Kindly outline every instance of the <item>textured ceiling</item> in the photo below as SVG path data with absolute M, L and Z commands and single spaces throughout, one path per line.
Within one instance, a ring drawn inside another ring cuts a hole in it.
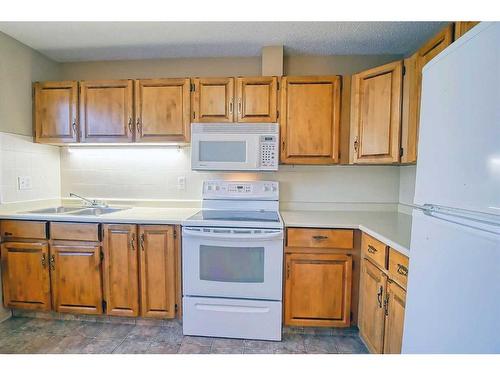
M 0 30 L 51 58 L 60 62 L 127 59 L 190 57 L 247 56 L 259 56 L 263 46 L 274 45 L 284 45 L 286 55 L 303 55 L 400 54 L 404 55 L 413 51 L 426 40 L 446 24 L 442 22 L 0 22 Z

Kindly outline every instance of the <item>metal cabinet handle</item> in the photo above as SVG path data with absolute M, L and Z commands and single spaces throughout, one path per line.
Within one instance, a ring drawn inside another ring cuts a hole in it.
M 358 138 L 356 135 L 354 142 L 354 149 L 357 153 L 359 147 L 359 143 Z
M 234 99 L 232 98 L 231 97 L 229 104 L 229 113 L 232 114 L 233 112 L 233 106 L 234 102 L 233 104 Z
M 51 255 L 49 259 L 50 268 L 53 272 L 55 269 L 55 256 L 53 255 Z
M 138 134 L 142 134 L 142 126 L 141 119 L 138 117 L 136 121 L 136 126 L 137 132 Z
M 377 297 L 379 308 L 382 308 L 382 300 L 383 288 L 384 287 L 380 286 L 379 291 L 377 294 Z
M 238 113 L 241 114 L 242 112 L 242 105 L 241 98 L 238 98 Z
M 4 236 L 11 236 L 14 235 L 10 232 L 4 232 Z
M 142 251 L 146 250 L 145 249 L 144 247 L 145 237 L 143 232 L 140 236 L 140 246 Z
M 323 240 L 328 239 L 328 236 L 318 235 L 316 235 L 312 237 L 315 240 L 320 241 L 318 240 Z
M 384 300 L 384 310 L 385 316 L 388 316 L 388 310 L 389 300 L 389 296 L 387 293 L 386 296 Z
M 74 133 L 77 134 L 77 130 L 76 119 L 73 119 L 72 126 Z
M 288 281 L 290 274 L 290 263 L 288 263 L 287 266 L 287 273 L 286 278 Z
M 46 256 L 47 255 L 43 254 L 41 256 L 41 264 L 42 268 L 45 268 L 46 264 Z
M 132 117 L 129 117 L 128 127 L 131 134 L 133 131 L 133 124 Z
M 407 275 L 408 277 L 408 269 L 407 267 L 403 265 L 398 263 L 397 266 L 397 273 L 406 277 Z
M 372 246 L 370 245 L 368 245 L 368 252 L 374 254 L 378 252 L 378 250 Z
M 135 234 L 132 234 L 132 236 L 130 242 L 130 246 L 132 251 L 135 251 Z

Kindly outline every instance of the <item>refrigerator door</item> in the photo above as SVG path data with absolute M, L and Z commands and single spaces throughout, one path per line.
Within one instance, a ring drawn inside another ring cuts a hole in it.
M 481 229 L 481 224 L 472 221 L 470 226 L 450 222 L 443 217 L 439 218 L 426 215 L 422 211 L 414 210 L 413 214 L 411 248 L 411 263 L 408 284 L 404 331 L 402 349 L 402 353 L 500 353 L 500 232 L 493 233 L 486 224 L 486 231 Z
M 454 43 L 425 66 L 423 73 L 423 79 L 418 158 L 416 179 L 415 204 L 420 205 L 427 203 L 500 215 L 500 39 L 500 23 L 481 23 Z

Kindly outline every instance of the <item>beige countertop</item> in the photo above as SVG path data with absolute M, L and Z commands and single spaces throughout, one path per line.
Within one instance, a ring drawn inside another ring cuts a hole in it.
M 367 211 L 290 211 L 284 210 L 280 212 L 286 227 L 339 228 L 346 228 L 359 229 L 364 232 L 383 242 L 391 247 L 407 256 L 410 256 L 411 216 L 403 213 L 395 212 Z

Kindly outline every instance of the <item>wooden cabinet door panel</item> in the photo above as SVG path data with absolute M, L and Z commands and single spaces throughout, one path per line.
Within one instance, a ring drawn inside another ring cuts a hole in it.
M 339 148 L 340 108 L 340 76 L 328 76 L 326 77 L 284 77 L 282 81 L 281 102 L 281 135 L 282 141 L 281 162 L 291 164 L 330 164 L 338 162 Z
M 105 224 L 104 229 L 103 249 L 104 253 L 103 271 L 105 296 L 108 315 L 123 316 L 137 316 L 139 312 L 138 277 L 137 232 L 136 225 Z
M 173 227 L 165 225 L 143 225 L 139 227 L 141 298 L 141 315 L 145 317 L 160 318 L 175 318 L 175 261 Z
M 480 22 L 476 21 L 459 21 L 454 23 L 454 40 L 456 40 L 470 30 Z
M 352 265 L 352 260 L 349 255 L 339 254 L 292 254 L 286 254 L 285 316 L 285 324 L 347 327 L 350 323 L 350 316 Z
M 354 163 L 394 163 L 399 161 L 400 145 L 402 86 L 402 61 L 397 61 L 353 75 L 352 83 L 353 87 L 352 92 L 353 97 L 351 114 L 352 128 L 355 134 L 354 149 Z
M 60 82 L 38 82 L 34 84 L 35 94 L 35 106 L 34 110 L 35 118 L 35 124 L 36 142 L 43 143 L 60 143 L 77 142 L 79 137 L 78 132 L 78 83 L 75 81 L 64 81 Z
M 390 280 L 387 282 L 387 293 L 385 301 L 385 309 L 386 314 L 385 323 L 384 346 L 384 353 L 391 354 L 400 354 L 401 350 L 403 334 L 406 299 L 406 294 L 405 290 Z
M 118 80 L 114 81 L 80 81 L 80 116 L 82 137 L 81 142 L 122 142 L 132 141 L 134 133 L 133 114 L 133 87 L 132 80 Z
M 237 122 L 276 122 L 277 118 L 277 77 L 241 77 L 237 79 Z
M 234 78 L 223 77 L 225 78 L 199 78 L 193 79 L 194 88 L 193 99 L 193 122 L 233 122 L 234 102 Z
M 190 113 L 190 79 L 149 79 L 135 81 L 136 138 L 140 142 L 179 141 L 189 141 Z
M 51 309 L 50 296 L 49 261 L 48 245 L 45 243 L 34 243 L 6 242 L 1 245 L 2 276 L 4 305 L 11 308 L 30 309 L 47 311 Z
M 384 273 L 375 266 L 368 259 L 363 259 L 360 296 L 361 302 L 360 306 L 359 323 L 360 333 L 371 353 L 383 353 L 384 331 L 384 322 L 385 314 L 383 306 L 387 278 Z
M 100 263 L 100 246 L 96 243 L 84 243 L 83 242 L 52 242 L 50 248 L 51 283 L 52 289 L 53 305 L 55 310 L 63 313 L 86 314 L 102 314 L 102 291 Z

